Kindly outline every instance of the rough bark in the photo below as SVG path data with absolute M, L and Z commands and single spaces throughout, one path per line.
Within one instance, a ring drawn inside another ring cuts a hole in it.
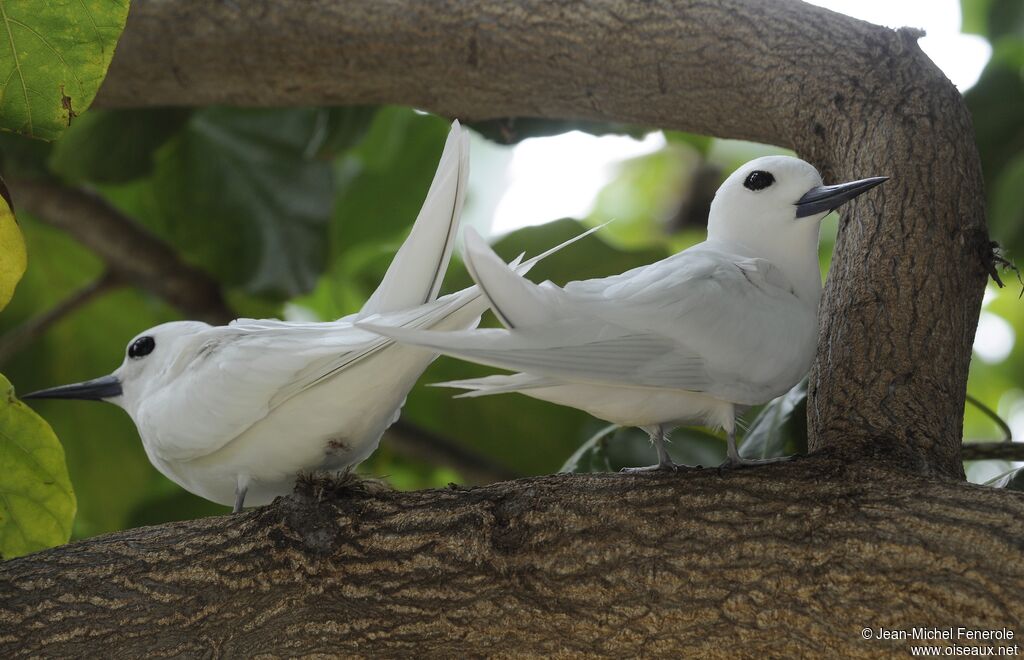
M 1018 626 L 1024 612 L 1023 498 L 960 484 L 960 431 L 971 343 L 991 255 L 984 223 L 981 182 L 969 118 L 956 90 L 918 49 L 912 31 L 890 31 L 794 1 L 708 0 L 443 0 L 427 3 L 408 0 L 286 0 L 212 3 L 205 0 L 134 0 L 128 25 L 97 103 L 109 107 L 225 103 L 251 105 L 402 103 L 465 119 L 523 116 L 614 120 L 773 143 L 794 148 L 833 181 L 873 175 L 891 175 L 889 183 L 846 209 L 821 312 L 821 342 L 809 393 L 810 458 L 764 469 L 649 476 L 552 477 L 499 484 L 479 490 L 298 498 L 243 515 L 123 532 L 0 565 L 0 650 L 8 654 L 150 655 L 342 654 L 346 655 L 586 653 L 781 657 L 905 655 L 907 647 L 860 639 L 862 627 L 963 626 L 982 629 Z
M 781 465 L 737 471 L 701 470 L 655 475 L 562 475 L 508 482 L 470 490 L 368 493 L 357 487 L 338 493 L 308 487 L 305 494 L 244 514 L 128 531 L 0 564 L 0 656 L 47 654 L 68 657 L 240 657 L 323 653 L 343 657 L 580 655 L 691 657 L 855 657 L 908 656 L 909 642 L 864 641 L 863 627 L 909 630 L 916 626 L 1024 630 L 1023 496 L 899 472 L 873 461 L 854 466 L 841 459 L 821 455 Z
M 766 142 L 794 148 L 833 181 L 875 175 L 893 177 L 882 189 L 846 210 L 823 305 L 820 351 L 810 384 L 810 447 L 844 447 L 854 456 L 862 446 L 882 442 L 895 446 L 891 456 L 925 473 L 960 475 L 959 444 L 967 369 L 990 253 L 985 225 L 980 172 L 969 116 L 957 91 L 916 45 L 916 32 L 886 29 L 792 0 L 767 3 L 759 0 L 555 1 L 438 0 L 434 2 L 330 0 L 211 3 L 204 0 L 137 0 L 97 103 L 108 107 L 225 103 L 251 105 L 401 103 L 467 119 L 520 116 L 614 120 Z

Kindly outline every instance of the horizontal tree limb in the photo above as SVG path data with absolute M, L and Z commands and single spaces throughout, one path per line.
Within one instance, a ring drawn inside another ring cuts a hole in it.
M 586 655 L 702 657 L 875 657 L 908 653 L 908 643 L 861 639 L 862 628 L 909 630 L 916 626 L 1024 630 L 1024 495 L 913 475 L 870 463 L 855 464 L 821 455 L 763 468 L 732 470 L 707 469 L 643 475 L 560 475 L 502 483 L 482 488 L 411 492 L 374 491 L 359 485 L 305 484 L 301 494 L 243 514 L 126 531 L 0 563 L 0 655 L 7 658 L 41 655 L 82 657 L 225 656 L 324 654 L 333 656 Z
M 961 452 L 964 460 L 989 460 L 993 459 L 1015 461 L 1024 461 L 1024 442 L 986 442 L 984 443 L 964 443 Z

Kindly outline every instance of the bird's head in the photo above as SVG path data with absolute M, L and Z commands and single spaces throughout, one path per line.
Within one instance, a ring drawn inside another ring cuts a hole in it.
M 733 172 L 720 187 L 711 205 L 708 227 L 708 237 L 738 242 L 756 251 L 768 248 L 769 255 L 777 251 L 805 250 L 807 245 L 813 243 L 815 260 L 820 221 L 831 211 L 885 181 L 888 177 L 874 177 L 825 187 L 817 170 L 805 161 L 789 156 L 768 156 L 752 160 Z
M 109 375 L 87 381 L 50 388 L 25 395 L 22 399 L 80 399 L 109 401 L 133 414 L 138 403 L 145 398 L 147 392 L 174 377 L 181 366 L 180 356 L 187 353 L 198 333 L 209 327 L 205 322 L 179 321 L 159 325 L 142 332 L 129 341 L 125 350 L 125 357 L 120 367 Z

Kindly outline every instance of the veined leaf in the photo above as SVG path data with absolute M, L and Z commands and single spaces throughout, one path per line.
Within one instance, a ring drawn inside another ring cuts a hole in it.
M 181 250 L 188 258 L 230 285 L 242 286 L 247 293 L 278 297 L 292 296 L 310 290 L 325 265 L 327 236 L 335 190 L 331 164 L 307 155 L 319 111 L 312 109 L 241 110 L 225 108 L 210 108 L 195 112 L 183 131 L 171 139 L 157 154 L 153 183 L 153 207 L 129 210 Z
M 10 382 L 0 374 L 0 558 L 7 559 L 64 543 L 69 539 L 76 508 L 76 502 L 66 467 L 62 446 L 47 423 L 28 407 L 16 399 Z
M 0 22 L 4 23 L 0 36 L 0 80 L 6 81 L 0 90 L 0 128 L 47 140 L 55 139 L 71 124 L 75 117 L 90 106 L 105 75 L 126 20 L 129 0 L 86 0 L 55 2 L 20 2 L 0 0 Z

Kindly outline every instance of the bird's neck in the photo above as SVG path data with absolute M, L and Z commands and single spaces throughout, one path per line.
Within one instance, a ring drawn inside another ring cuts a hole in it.
M 747 233 L 734 236 L 724 235 L 720 232 L 709 232 L 709 240 L 720 241 L 737 247 L 746 257 L 765 259 L 778 268 L 789 281 L 796 296 L 810 306 L 817 307 L 822 291 L 821 272 L 818 257 L 818 248 L 819 236 L 816 226 L 813 232 L 795 232 L 784 241 L 777 236 L 758 236 Z

